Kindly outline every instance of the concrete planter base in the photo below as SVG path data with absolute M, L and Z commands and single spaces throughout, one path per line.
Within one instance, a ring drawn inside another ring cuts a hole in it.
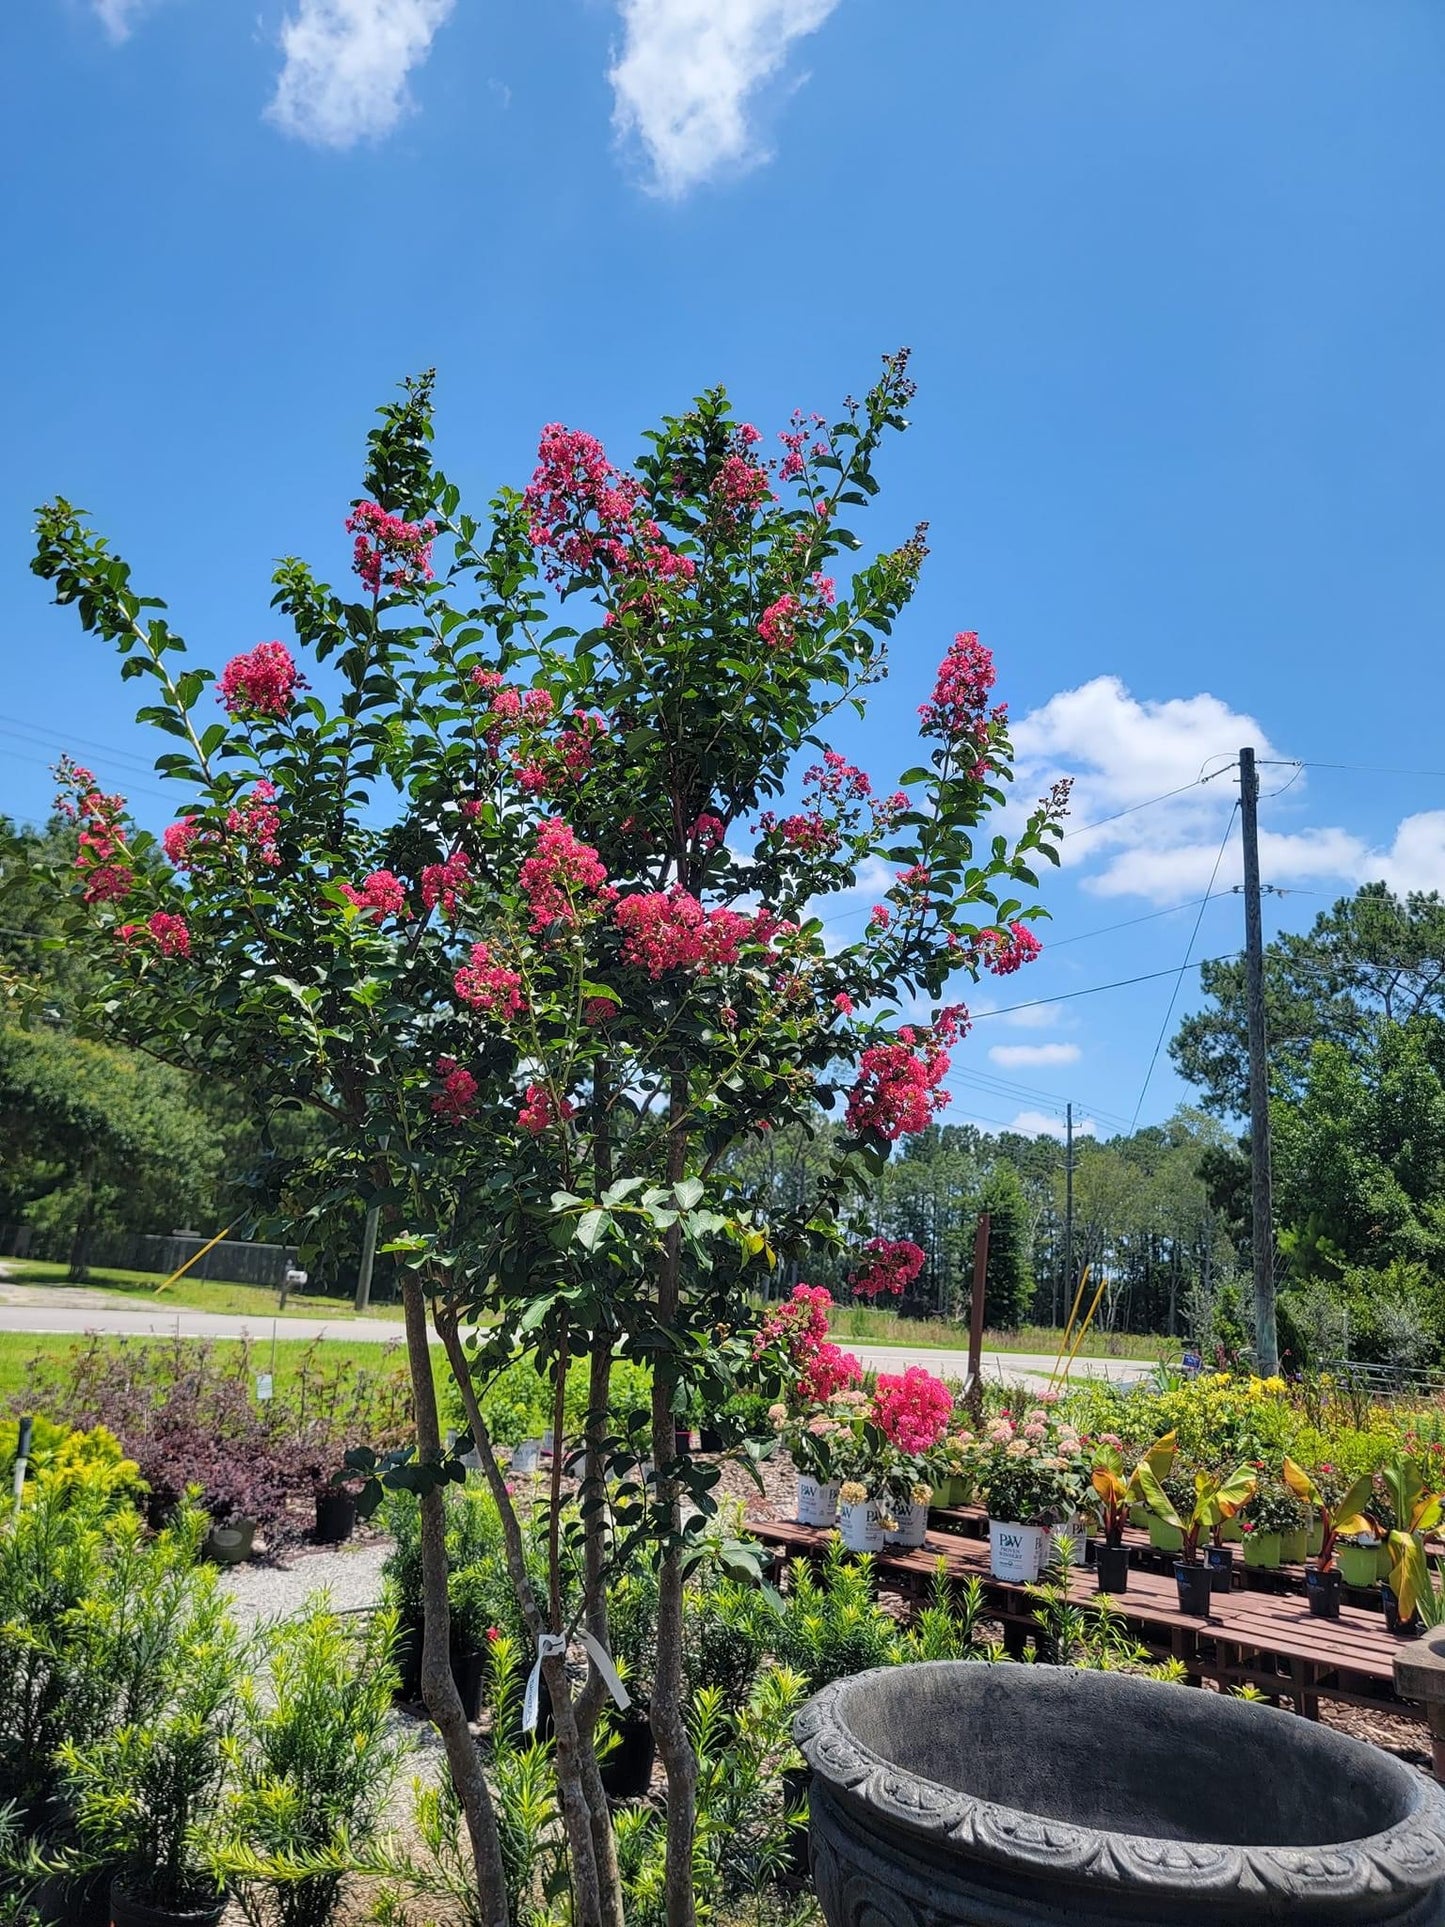
M 814 1879 L 828 1927 L 1253 1927 L 1296 1921 L 1300 1927 L 1441 1927 L 1445 1922 L 1445 1794 L 1398 1761 L 1325 1728 L 1264 1706 L 1122 1675 L 1051 1668 L 941 1662 L 882 1669 L 836 1681 L 808 1703 L 796 1722 L 795 1735 L 811 1767 L 810 1832 Z

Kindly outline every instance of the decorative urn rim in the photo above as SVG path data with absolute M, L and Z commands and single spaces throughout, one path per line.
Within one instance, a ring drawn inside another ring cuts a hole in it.
M 1411 1800 L 1408 1813 L 1385 1830 L 1342 1842 L 1313 1845 L 1247 1845 L 1171 1839 L 1091 1827 L 1013 1807 L 944 1785 L 879 1754 L 857 1737 L 846 1720 L 847 1701 L 871 1682 L 896 1677 L 899 1669 L 890 1665 L 835 1680 L 811 1699 L 795 1718 L 794 1737 L 814 1774 L 848 1806 L 919 1838 L 921 1842 L 1036 1878 L 1085 1878 L 1091 1888 L 1118 1891 L 1203 1889 L 1245 1898 L 1287 1897 L 1294 1907 L 1320 1906 L 1343 1920 L 1348 1903 L 1428 1894 L 1445 1881 L 1445 1791 L 1386 1754 L 1379 1757 Z M 1295 1721 L 1298 1715 L 1237 1700 L 1225 1700 L 1229 1715 Z M 1162 1681 L 1127 1680 L 1120 1674 L 1071 1674 L 1159 1692 L 1196 1690 Z M 954 1670 L 990 1665 L 985 1661 L 920 1662 Z M 1332 1733 L 1347 1748 L 1363 1744 Z

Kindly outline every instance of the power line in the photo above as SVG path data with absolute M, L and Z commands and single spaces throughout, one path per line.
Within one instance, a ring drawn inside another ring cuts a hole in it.
M 1173 1012 L 1184 975 L 1189 968 L 1193 947 L 1199 933 L 1205 905 L 1209 899 L 1232 832 L 1235 814 L 1238 804 L 1237 800 L 1231 809 L 1211 874 L 1205 898 L 1200 905 L 1186 950 L 1185 957 L 1176 975 L 1163 1021 L 1155 1043 L 1129 1129 L 1133 1134 Z
M 1042 1008 L 1059 1002 L 1072 1000 L 1175 975 L 1178 967 L 1170 968 L 1083 989 L 1035 999 L 1009 1006 L 996 1007 L 970 1013 L 974 1022 L 1023 1010 Z M 1237 961 L 1240 955 L 1239 950 L 1217 956 L 1196 960 L 1198 968 L 1210 964 Z
M 1260 765 L 1308 768 L 1379 775 L 1417 777 L 1445 780 L 1445 771 L 1437 770 L 1361 765 L 1305 759 L 1259 759 Z
M 1058 949 L 1075 943 L 1110 934 L 1154 920 L 1174 915 L 1190 908 L 1194 908 L 1230 894 L 1230 891 L 1220 891 L 1198 899 L 1189 900 L 1164 909 L 1072 936 L 1059 939 L 1049 937 L 1045 946 L 1050 953 Z

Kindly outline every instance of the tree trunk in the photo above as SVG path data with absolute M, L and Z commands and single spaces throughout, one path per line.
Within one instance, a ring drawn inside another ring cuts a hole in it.
M 445 1514 L 442 1488 L 436 1485 L 420 1498 L 424 1607 L 422 1683 L 424 1701 L 439 1730 L 466 1821 L 486 1927 L 509 1927 L 509 1907 L 502 1849 L 491 1796 L 451 1669 Z M 417 1274 L 409 1270 L 403 1272 L 403 1297 L 408 1355 L 415 1407 L 419 1463 L 440 1464 L 442 1449 L 424 1302 Z
M 595 1337 L 589 1376 L 589 1395 L 582 1491 L 584 1544 L 584 1587 L 586 1626 L 605 1651 L 611 1652 L 606 1579 L 611 1540 L 606 1494 L 605 1442 L 608 1430 L 612 1351 L 605 1334 Z M 608 1689 L 594 1665 L 577 1704 L 577 1720 L 582 1743 L 583 1782 L 590 1814 L 605 1927 L 623 1927 L 623 1905 L 615 1836 L 595 1752 L 594 1734 Z
M 620 1876 L 604 1906 L 594 1837 L 604 1823 L 610 1836 L 610 1819 L 590 1739 L 579 1730 L 564 1657 L 547 1657 L 541 1664 L 551 1703 L 555 1740 L 554 1763 L 573 1876 L 575 1927 L 614 1927 L 621 1919 Z M 549 1627 L 528 1579 L 520 1529 L 475 1391 L 455 1314 L 450 1308 L 437 1312 L 437 1326 L 460 1393 L 471 1434 L 501 1519 L 507 1564 L 527 1629 L 536 1647 Z M 554 1464 L 564 1442 L 554 1432 Z M 600 1813 L 593 1810 L 593 1790 L 601 1798 Z M 564 1628 L 556 1623 L 549 1630 L 560 1633 Z M 615 1870 L 614 1847 L 608 1857 Z
M 665 1900 L 668 1927 L 695 1927 L 696 1911 L 693 1878 L 697 1765 L 684 1714 L 685 1677 L 683 1651 L 683 1575 L 679 1551 L 665 1549 L 660 1556 L 656 1675 L 651 1711 L 652 1730 L 667 1777 Z M 658 1504 L 676 1541 L 681 1525 L 678 1484 L 667 1470 L 676 1460 L 676 1423 L 672 1405 L 677 1370 L 665 1353 L 658 1353 L 654 1371 L 652 1410 L 653 1447 Z M 658 1321 L 664 1331 L 676 1327 L 680 1298 L 681 1236 L 676 1224 L 667 1233 L 658 1287 Z M 669 1181 L 676 1184 L 686 1173 L 686 1133 L 682 1123 L 687 1101 L 685 1078 L 674 1076 L 671 1097 L 671 1135 L 668 1164 Z

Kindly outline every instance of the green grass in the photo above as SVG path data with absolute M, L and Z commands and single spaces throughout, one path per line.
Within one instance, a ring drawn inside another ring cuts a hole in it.
M 871 1306 L 834 1306 L 829 1315 L 830 1334 L 837 1339 L 921 1349 L 967 1350 L 970 1335 L 966 1324 L 958 1321 L 915 1319 Z M 1155 1361 L 1163 1355 L 1178 1357 L 1179 1341 L 1162 1337 L 1091 1332 L 1085 1335 L 1078 1357 L 1117 1357 Z M 1030 1325 L 1011 1331 L 985 1329 L 984 1350 L 1056 1356 L 1063 1334 L 1058 1328 Z
M 156 1292 L 163 1279 L 159 1274 L 105 1268 L 92 1270 L 82 1287 L 114 1295 L 118 1301 L 230 1315 L 343 1318 L 355 1315 L 348 1299 L 303 1293 L 290 1293 L 284 1312 L 279 1308 L 278 1295 L 272 1288 L 183 1276 L 163 1292 Z M 0 1267 L 0 1283 L 43 1287 L 69 1284 L 67 1265 L 27 1260 L 6 1260 Z M 400 1306 L 372 1306 L 367 1315 L 400 1321 Z
M 41 1335 L 26 1333 L 0 1333 L 0 1412 L 11 1412 L 25 1385 L 31 1362 L 38 1358 L 58 1362 L 95 1341 L 106 1351 L 122 1352 L 126 1347 L 172 1344 L 176 1341 L 160 1338 L 110 1338 L 93 1341 L 65 1335 Z M 296 1387 L 303 1365 L 309 1358 L 313 1369 L 332 1370 L 341 1360 L 338 1346 L 282 1339 L 273 1348 L 269 1340 L 251 1343 L 248 1351 L 254 1372 L 274 1371 L 276 1396 L 284 1396 Z M 370 1342 L 344 1354 L 347 1365 L 361 1369 L 383 1370 L 404 1379 L 408 1370 L 404 1353 L 398 1341 L 397 1347 Z M 244 1350 L 244 1340 L 209 1341 L 216 1361 L 229 1364 Z M 433 1347 L 434 1375 L 446 1375 L 445 1361 Z M 202 1340 L 181 1340 L 188 1345 L 208 1343 Z

